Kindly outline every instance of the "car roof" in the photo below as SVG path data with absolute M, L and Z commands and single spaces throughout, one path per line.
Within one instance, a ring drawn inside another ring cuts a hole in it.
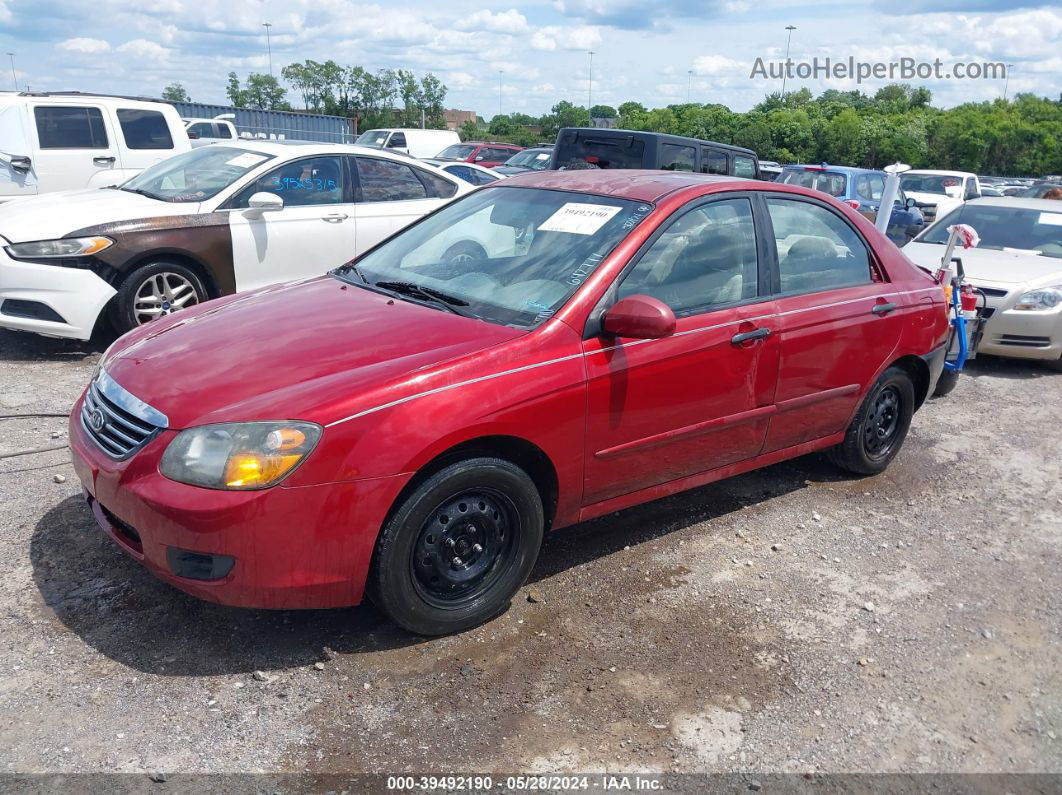
M 824 170 L 847 174 L 849 175 L 867 173 L 882 174 L 886 173 L 879 170 L 858 167 L 840 166 L 822 163 L 824 164 L 791 164 L 783 167 L 783 170 L 810 169 L 813 170 Z M 761 166 L 763 165 L 761 160 Z
M 925 169 L 913 169 L 902 173 L 901 176 L 913 174 L 929 175 L 950 176 L 962 177 L 975 176 L 972 172 L 968 172 L 949 170 Z
M 405 153 L 372 147 L 338 143 L 303 141 L 275 140 L 239 138 L 209 145 L 247 149 L 279 156 L 290 156 L 296 149 L 299 156 L 308 156 L 320 154 L 337 154 L 370 155 L 404 162 L 417 161 Z
M 581 169 L 569 171 L 545 171 L 520 173 L 504 180 L 506 186 L 521 186 L 565 190 L 612 196 L 640 201 L 654 202 L 669 194 L 681 189 L 709 184 L 722 186 L 731 185 L 736 189 L 746 188 L 751 181 L 742 178 L 658 170 L 594 169 Z
M 1024 197 L 982 197 L 968 201 L 966 204 L 1007 207 L 1018 209 L 1029 209 L 1049 212 L 1062 213 L 1062 200 Z

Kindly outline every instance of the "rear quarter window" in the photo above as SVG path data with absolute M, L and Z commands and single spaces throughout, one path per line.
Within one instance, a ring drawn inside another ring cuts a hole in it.
M 147 150 L 170 149 L 174 147 L 168 124 L 163 114 L 157 111 L 137 109 L 118 109 L 117 114 L 123 137 L 127 148 L 135 150 Z

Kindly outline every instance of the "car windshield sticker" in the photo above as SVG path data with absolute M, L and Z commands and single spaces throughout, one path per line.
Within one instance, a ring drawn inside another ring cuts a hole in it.
M 623 224 L 623 229 L 628 231 L 632 229 L 636 226 L 648 215 L 652 208 L 650 205 L 640 205 Z
M 230 159 L 225 164 L 242 168 L 251 168 L 266 160 L 266 156 L 257 154 L 252 152 L 246 152 Z
M 535 157 L 535 161 L 540 161 L 548 159 L 550 157 L 550 153 L 538 153 Z
M 584 235 L 594 235 L 606 223 L 620 211 L 621 207 L 586 203 L 566 203 L 539 227 L 539 231 L 561 232 Z
M 1039 224 L 1059 226 L 1062 226 L 1062 213 L 1041 212 L 1038 220 Z

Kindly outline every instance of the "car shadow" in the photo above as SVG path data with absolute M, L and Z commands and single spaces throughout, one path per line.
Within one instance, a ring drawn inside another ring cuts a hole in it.
M 1028 380 L 1057 375 L 1040 361 L 1010 358 L 983 354 L 978 354 L 977 358 L 967 362 L 963 369 L 963 374 L 975 378 L 999 378 L 1019 380 Z
M 70 497 L 49 510 L 38 522 L 32 536 L 30 550 L 33 578 L 49 614 L 106 657 L 139 671 L 166 676 L 206 676 L 286 669 L 329 659 L 330 654 L 357 654 L 402 648 L 432 641 L 400 630 L 371 606 L 326 610 L 272 611 L 225 607 L 197 600 L 159 581 L 121 551 L 99 529 L 81 497 Z M 849 479 L 818 456 L 808 456 L 557 531 L 548 536 L 530 579 L 532 584 L 584 563 L 801 488 L 811 481 L 836 481 Z
M 11 362 L 56 361 L 80 361 L 90 356 L 101 353 L 116 339 L 116 335 L 109 331 L 97 331 L 89 341 L 47 337 L 31 333 L 0 329 L 0 361 Z

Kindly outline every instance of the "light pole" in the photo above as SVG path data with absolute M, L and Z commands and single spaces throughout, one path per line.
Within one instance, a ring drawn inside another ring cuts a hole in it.
M 18 87 L 16 73 L 14 63 L 14 52 L 7 52 L 10 60 L 12 77 L 14 85 L 15 91 L 18 91 Z
M 1012 64 L 1006 64 L 1005 81 L 1005 86 L 1003 98 L 1005 102 L 1008 96 L 1009 82 L 1010 71 L 1014 65 Z
M 690 104 L 691 100 L 691 92 L 692 82 L 693 70 L 688 70 L 688 76 L 687 99 L 687 104 Z
M 590 110 L 592 106 L 592 62 L 594 51 L 588 51 L 589 60 L 588 83 L 588 115 L 590 114 Z M 591 126 L 592 124 L 592 118 L 591 120 Z
M 788 68 L 792 31 L 797 28 L 794 26 L 790 25 L 785 28 L 788 32 L 786 52 L 785 63 L 783 67 L 783 72 L 782 97 L 784 100 L 785 94 L 785 86 Z
M 272 26 L 272 23 L 266 22 L 261 25 L 266 28 L 267 44 L 267 50 L 269 62 L 269 73 L 272 78 L 273 74 L 273 70 L 271 56 L 271 45 L 270 30 Z

